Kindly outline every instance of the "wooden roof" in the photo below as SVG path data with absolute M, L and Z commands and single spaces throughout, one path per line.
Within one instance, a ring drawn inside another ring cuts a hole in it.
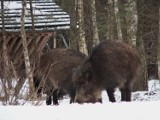
M 57 5 L 54 2 L 54 0 L 33 0 L 32 2 L 34 18 L 35 20 L 35 30 L 38 31 L 44 31 L 48 32 L 49 31 L 53 31 L 59 29 L 68 29 L 70 24 L 70 22 L 69 15 L 65 12 Z M 20 23 L 21 15 L 21 8 L 22 10 L 21 0 L 4 0 L 4 12 L 5 26 L 6 32 L 19 32 L 21 27 Z M 26 31 L 30 31 L 32 28 L 31 20 L 30 9 L 29 0 L 27 0 L 26 16 L 25 21 L 25 25 Z M 2 11 L 0 8 L 0 33 L 2 29 L 2 21 L 1 16 Z

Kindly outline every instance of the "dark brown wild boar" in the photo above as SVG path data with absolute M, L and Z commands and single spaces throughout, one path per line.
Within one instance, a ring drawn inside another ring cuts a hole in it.
M 58 96 L 57 92 L 62 91 L 64 91 L 59 93 L 65 93 L 69 94 L 70 98 L 71 98 L 70 102 L 71 104 L 74 100 L 75 94 L 75 89 L 72 80 L 72 69 L 80 65 L 80 64 L 84 59 L 86 56 L 78 51 L 70 49 L 60 48 L 56 48 L 42 55 L 40 59 L 39 68 L 39 77 L 43 80 L 45 80 L 44 90 L 46 93 L 48 97 L 46 104 L 49 105 L 51 104 L 51 96 L 53 96 L 53 100 L 53 104 L 58 104 L 57 98 L 54 97 L 55 96 L 57 95 Z
M 141 63 L 141 61 L 139 55 L 136 50 L 127 44 L 119 42 L 109 41 L 102 41 L 101 43 L 94 48 L 90 56 L 84 60 L 84 62 L 74 71 L 72 79 L 74 84 L 76 88 L 76 91 L 75 102 L 82 103 L 87 102 L 91 102 L 93 103 L 98 102 L 102 102 L 101 94 L 102 90 L 106 90 L 108 94 L 110 102 L 115 102 L 114 91 L 115 87 L 119 87 L 121 92 L 121 100 L 124 101 L 131 101 L 131 90 L 133 82 L 135 81 L 140 69 Z

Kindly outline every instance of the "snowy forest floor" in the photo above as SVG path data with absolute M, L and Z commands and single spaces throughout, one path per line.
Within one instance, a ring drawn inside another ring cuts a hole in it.
M 81 105 L 76 103 L 70 104 L 69 103 L 69 99 L 66 95 L 64 99 L 59 101 L 59 105 L 57 106 L 46 106 L 45 101 L 45 100 L 40 101 L 38 105 L 36 107 L 35 104 L 38 101 L 27 101 L 21 100 L 19 105 L 15 106 L 11 105 L 3 106 L 0 102 L 0 120 L 34 120 L 32 119 L 39 120 L 49 120 L 47 119 L 56 120 L 160 120 L 159 107 L 160 109 L 160 81 L 156 80 L 151 80 L 148 82 L 149 90 L 147 91 L 141 91 L 133 92 L 132 95 L 132 102 L 121 102 L 120 99 L 121 98 L 119 90 L 117 89 L 115 93 L 116 98 L 117 102 L 116 103 L 112 103 L 108 101 L 108 97 L 106 92 L 104 90 L 102 93 L 103 102 L 102 104 L 98 103 L 94 104 L 89 103 L 83 104 Z
M 158 80 L 150 80 L 148 83 L 148 91 L 142 91 L 132 92 L 132 102 L 137 102 L 135 101 L 139 102 L 144 101 L 142 102 L 151 101 L 160 101 L 160 81 Z M 46 105 L 45 100 L 35 101 L 27 101 L 22 99 L 22 100 L 19 101 L 19 105 L 38 105 L 36 106 Z M 65 97 L 61 100 L 59 100 L 59 103 L 60 105 L 69 104 L 70 99 L 69 98 L 68 96 L 63 96 Z M 103 90 L 102 95 L 102 102 L 104 103 L 108 103 L 109 101 L 108 96 L 105 90 L 104 92 Z M 116 102 L 118 102 L 118 103 L 122 101 L 120 101 L 121 99 L 121 94 L 118 88 L 117 90 L 116 88 L 115 92 Z M 45 95 L 43 98 L 45 99 Z

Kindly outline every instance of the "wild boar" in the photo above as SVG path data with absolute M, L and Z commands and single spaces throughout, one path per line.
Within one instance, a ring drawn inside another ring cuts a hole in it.
M 75 102 L 81 103 L 88 102 L 94 103 L 97 102 L 102 102 L 102 98 L 101 95 L 102 90 L 106 90 L 108 94 L 110 102 L 115 102 L 114 91 L 115 87 L 119 87 L 121 92 L 121 100 L 124 101 L 131 101 L 131 94 L 132 86 L 138 75 L 139 71 L 141 67 L 141 60 L 139 55 L 137 51 L 132 47 L 125 43 L 123 43 L 109 40 L 107 41 L 103 41 L 98 44 L 92 51 L 92 52 L 80 65 L 74 72 L 72 77 L 76 90 Z
M 79 66 L 86 56 L 86 55 L 78 51 L 71 49 L 60 48 L 56 48 L 44 54 L 40 57 L 40 61 L 38 69 L 39 73 L 39 78 L 41 78 L 45 84 L 44 85 L 44 90 L 43 90 L 47 95 L 46 105 L 50 105 L 52 101 L 51 100 L 51 96 L 53 96 L 53 104 L 58 104 L 58 100 L 57 99 L 58 95 L 68 93 L 71 99 L 70 102 L 71 104 L 74 100 L 75 94 L 75 89 L 72 80 L 72 69 Z

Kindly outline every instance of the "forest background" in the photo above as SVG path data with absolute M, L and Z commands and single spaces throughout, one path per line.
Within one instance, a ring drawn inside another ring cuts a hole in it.
M 141 74 L 134 86 L 134 91 L 143 91 L 148 89 L 148 80 L 153 79 L 159 79 L 159 31 L 159 23 L 160 19 L 159 15 L 160 1 L 158 0 L 73 0 L 54 0 L 61 8 L 69 14 L 70 18 L 70 29 L 65 31 L 65 39 L 68 44 L 68 48 L 76 49 L 88 55 L 91 53 L 93 47 L 97 44 L 102 40 L 109 40 L 122 41 L 127 43 L 137 48 L 138 52 L 140 53 L 143 65 Z M 1 81 L 2 91 L 0 95 L 2 100 L 7 103 L 10 99 L 9 95 L 10 96 L 14 96 L 17 100 L 18 92 L 14 92 L 18 89 L 19 91 L 21 87 L 14 87 L 12 84 L 13 76 L 16 76 L 16 71 L 13 68 L 9 57 L 7 51 L 6 41 L 5 34 L 5 29 L 3 8 L 4 8 L 3 4 L 4 0 L 1 0 L 1 13 L 2 25 L 3 25 L 1 33 L 2 33 L 3 39 L 0 46 L 2 46 L 1 57 Z M 26 41 L 24 20 L 25 16 L 25 12 L 26 0 L 22 0 L 21 26 L 21 33 L 23 45 L 24 60 L 26 68 L 26 75 L 29 80 L 30 91 L 34 91 L 33 86 L 33 67 L 30 63 L 29 57 L 27 54 L 27 45 Z M 57 42 L 54 46 L 67 47 L 62 44 L 64 43 Z M 34 17 L 32 14 L 32 19 L 33 27 L 32 32 L 35 33 L 34 24 Z M 30 5 L 32 7 L 32 0 L 28 0 Z M 9 72 L 14 73 L 14 75 L 9 74 Z M 18 77 L 13 77 L 19 79 Z M 36 42 L 35 47 L 36 49 Z

